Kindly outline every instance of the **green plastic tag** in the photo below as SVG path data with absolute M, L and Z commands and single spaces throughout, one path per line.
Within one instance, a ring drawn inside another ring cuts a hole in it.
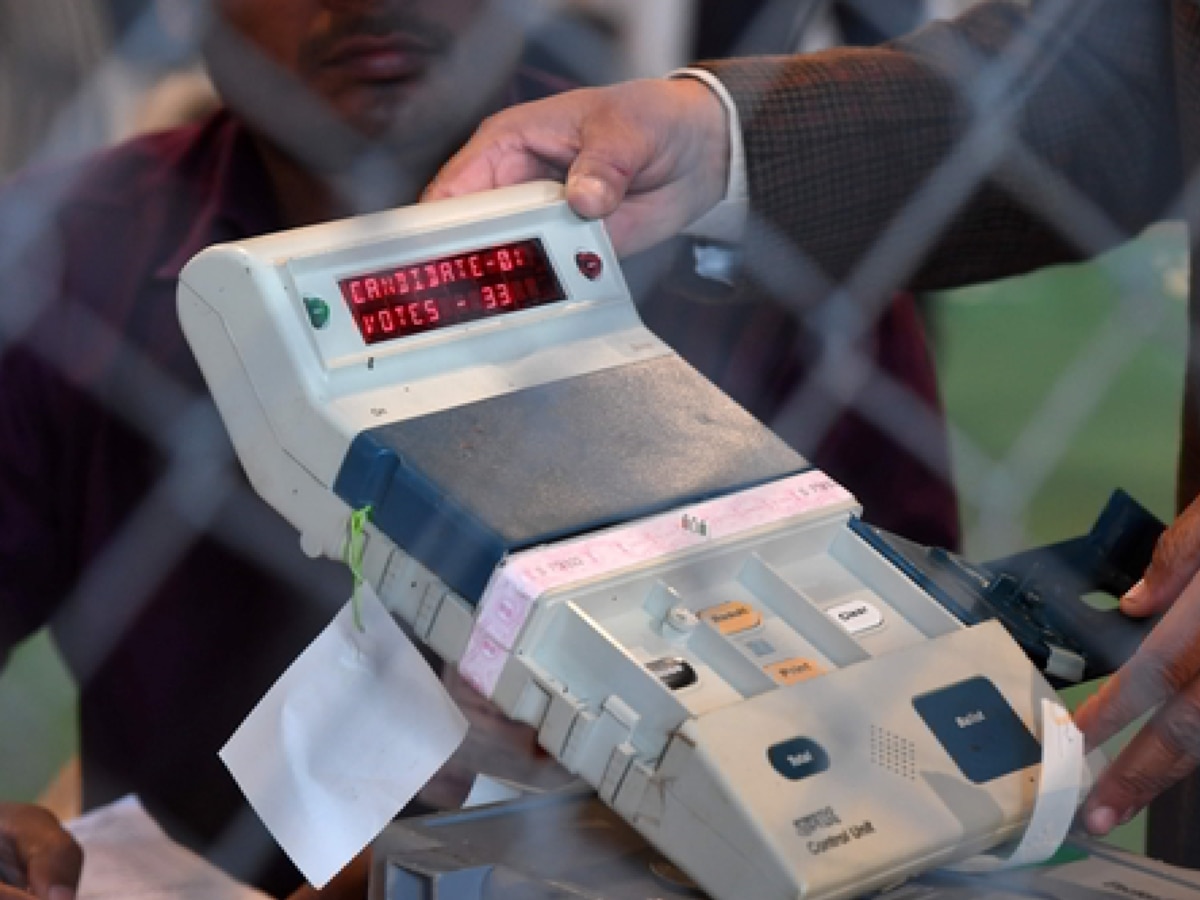
M 345 561 L 353 574 L 353 586 L 352 601 L 354 622 L 360 632 L 365 631 L 362 619 L 359 590 L 363 580 L 362 563 L 365 547 L 365 526 L 369 518 L 372 507 L 368 505 L 351 513 L 348 525 L 349 532 L 345 555 Z

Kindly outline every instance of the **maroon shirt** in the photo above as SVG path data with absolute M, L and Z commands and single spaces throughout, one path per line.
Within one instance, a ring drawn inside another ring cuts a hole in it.
M 206 853 L 241 877 L 282 893 L 298 885 L 216 755 L 250 709 L 349 595 L 349 582 L 340 563 L 310 561 L 300 552 L 295 531 L 249 492 L 177 321 L 175 299 L 178 271 L 193 254 L 210 244 L 278 229 L 279 217 L 265 171 L 245 129 L 224 112 L 198 126 L 138 139 L 65 170 L 26 175 L 8 187 L 0 204 L 0 283 L 7 285 L 0 366 L 0 654 L 47 622 L 80 687 L 81 747 L 85 808 L 137 792 L 174 837 Z
M 8 187 L 0 203 L 0 283 L 5 286 L 0 332 L 0 655 L 47 622 L 80 686 L 84 803 L 89 808 L 135 791 L 171 833 L 245 879 L 282 894 L 297 882 L 220 762 L 216 753 L 256 702 L 348 597 L 349 580 L 341 564 L 304 558 L 292 528 L 254 496 L 245 483 L 176 319 L 175 284 L 181 266 L 204 246 L 279 229 L 281 221 L 265 170 L 244 127 L 225 112 L 197 126 L 138 139 L 68 169 L 25 176 Z M 730 325 L 696 320 L 687 297 L 655 291 L 647 306 L 650 322 L 769 421 L 769 405 L 800 371 L 793 363 L 796 326 L 768 309 Z M 944 487 L 935 496 L 919 472 L 898 476 L 896 449 L 843 416 L 825 436 L 814 458 L 863 496 L 893 528 L 930 518 L 951 524 L 950 531 L 906 530 L 915 537 L 955 539 L 952 498 Z M 911 308 L 905 306 L 899 330 L 878 330 L 878 358 L 932 397 L 932 376 Z M 715 339 L 730 342 L 734 352 L 706 358 L 702 344 Z

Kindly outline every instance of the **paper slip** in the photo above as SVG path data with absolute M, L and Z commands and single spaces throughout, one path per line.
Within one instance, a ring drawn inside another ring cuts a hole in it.
M 85 860 L 77 900 L 248 900 L 269 900 L 267 895 L 242 884 L 194 853 L 171 840 L 151 818 L 134 796 L 92 811 L 65 824 L 84 850 Z
M 1068 712 L 1060 705 L 1048 699 L 1042 698 L 1043 729 L 1043 752 L 1041 774 L 1033 810 L 1024 835 L 1015 849 L 1006 857 L 983 853 L 949 867 L 953 871 L 980 874 L 1044 862 L 1054 854 L 1066 838 L 1078 806 L 1083 797 L 1086 775 L 1083 735 L 1074 724 Z
M 349 603 L 279 679 L 219 753 L 264 824 L 312 885 L 322 887 L 377 835 L 442 766 L 466 736 L 467 722 L 427 663 L 382 606 L 368 584 L 360 587 L 364 631 L 359 632 Z

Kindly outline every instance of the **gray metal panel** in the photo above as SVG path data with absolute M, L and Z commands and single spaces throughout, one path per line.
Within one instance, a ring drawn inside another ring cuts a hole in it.
M 492 570 L 505 554 L 779 478 L 808 468 L 807 461 L 678 357 L 668 356 L 546 384 L 364 432 L 354 441 L 334 490 L 356 509 L 370 503 L 375 524 L 468 600 L 477 600 Z

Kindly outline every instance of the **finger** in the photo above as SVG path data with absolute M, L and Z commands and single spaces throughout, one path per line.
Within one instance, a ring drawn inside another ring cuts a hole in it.
M 30 894 L 43 900 L 70 900 L 74 895 L 82 869 L 83 855 L 81 848 L 53 814 L 43 808 L 22 804 L 1 804 L 0 809 L 0 834 L 4 835 L 7 844 L 13 851 Z
M 562 180 L 563 169 L 529 152 L 504 150 L 500 148 L 481 150 L 469 143 L 449 161 L 425 189 L 420 199 L 424 202 L 450 198 L 539 179 Z
M 0 885 L 0 900 L 30 900 L 34 895 L 17 888 Z
M 1200 501 L 1193 501 L 1157 541 L 1151 562 L 1142 578 L 1121 600 L 1121 610 L 1127 614 L 1140 617 L 1156 614 L 1168 608 L 1186 585 L 1200 570 Z
M 485 120 L 466 144 L 441 169 L 423 193 L 422 200 L 437 200 L 544 178 L 564 179 L 568 167 L 579 149 L 578 129 L 582 111 L 588 107 L 587 91 L 578 91 L 510 108 Z
M 673 102 L 681 86 L 666 81 L 631 82 L 610 91 L 593 93 L 589 113 L 580 117 L 578 155 L 571 164 L 567 180 L 567 200 L 578 214 L 587 218 L 605 218 L 613 214 L 627 198 L 632 186 L 641 194 L 650 210 L 661 213 L 672 209 L 663 201 L 682 199 L 660 189 L 677 180 L 679 173 L 671 171 L 680 156 L 680 125 L 669 121 L 671 114 L 678 112 L 682 105 Z
M 590 123 L 583 135 L 583 147 L 569 169 L 566 184 L 567 201 L 576 213 L 587 219 L 603 219 L 612 214 L 625 198 L 634 174 L 643 168 L 648 156 L 643 142 L 635 140 L 632 144 L 615 139 L 608 119 Z
M 53 835 L 49 835 L 45 841 L 32 848 L 27 854 L 27 862 L 29 883 L 34 895 L 45 900 L 73 900 L 83 867 L 83 850 L 65 830 L 59 830 Z
M 1076 711 L 1075 722 L 1084 734 L 1090 747 L 1104 742 L 1141 715 L 1189 686 L 1200 672 L 1200 578 L 1193 578 L 1164 617 L 1145 639 L 1134 656 Z
M 13 842 L 2 833 L 4 829 L 0 828 L 0 886 L 5 886 L 24 889 L 28 887 L 26 878 L 24 862 L 18 849 Z
M 1164 790 L 1194 770 L 1200 757 L 1200 688 L 1194 683 L 1188 691 L 1175 697 L 1156 713 L 1099 778 L 1084 806 L 1083 819 L 1086 828 L 1094 834 L 1106 834 L 1111 828 L 1128 820 Z

